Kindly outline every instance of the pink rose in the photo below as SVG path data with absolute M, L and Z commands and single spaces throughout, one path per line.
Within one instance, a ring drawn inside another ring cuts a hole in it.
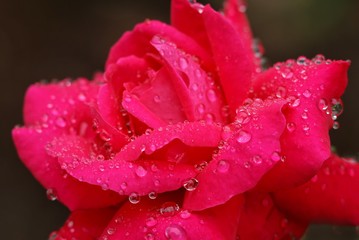
M 61 229 L 51 235 L 52 239 L 235 239 L 284 239 L 301 236 L 310 222 L 320 222 L 338 224 L 359 224 L 359 167 L 355 160 L 340 158 L 331 153 L 328 132 L 342 111 L 341 96 L 347 84 L 348 61 L 327 61 L 321 54 L 310 60 L 304 57 L 276 64 L 268 70 L 261 69 L 261 52 L 259 46 L 252 48 L 254 42 L 244 11 L 246 6 L 240 1 L 226 0 L 224 14 L 216 12 L 208 5 L 204 6 L 187 0 L 172 0 L 171 25 L 156 21 L 145 21 L 123 35 L 110 51 L 104 74 L 97 74 L 93 80 L 82 79 L 46 84 L 35 84 L 27 90 L 24 109 L 24 126 L 13 129 L 13 136 L 20 158 L 46 189 L 49 199 L 59 200 L 73 212 Z

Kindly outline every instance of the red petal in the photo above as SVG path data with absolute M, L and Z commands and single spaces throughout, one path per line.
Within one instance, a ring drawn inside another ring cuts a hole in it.
M 234 27 L 225 17 L 208 6 L 206 6 L 202 14 L 204 23 L 206 27 L 206 31 L 210 42 L 213 55 L 218 71 L 222 88 L 233 115 L 235 109 L 240 105 L 247 96 L 251 83 L 251 79 L 255 73 L 256 69 L 255 62 L 254 64 L 252 50 L 248 48 L 247 44 Z
M 334 155 L 325 162 L 316 176 L 306 183 L 296 188 L 285 191 L 279 192 L 274 195 L 276 204 L 287 213 L 298 218 L 303 219 L 307 221 L 319 223 L 342 224 L 346 224 L 359 225 L 359 166 L 358 162 L 353 159 L 342 159 Z
M 221 114 L 222 98 L 220 90 L 214 87 L 214 83 L 208 75 L 200 66 L 196 61 L 193 56 L 185 53 L 179 49 L 172 43 L 158 37 L 155 37 L 151 43 L 160 53 L 166 62 L 169 70 L 171 74 L 170 78 L 182 104 L 183 111 L 186 113 L 188 120 L 192 121 L 204 119 L 213 120 L 221 122 L 222 118 Z
M 29 128 L 15 128 L 13 131 L 13 137 L 15 145 L 18 151 L 19 156 L 35 177 L 49 192 L 51 198 L 56 199 L 65 204 L 70 210 L 79 209 L 103 207 L 114 205 L 122 200 L 122 199 L 119 195 L 111 191 L 104 192 L 100 187 L 80 182 L 76 179 L 68 175 L 60 166 L 56 158 L 49 156 L 46 152 L 46 146 L 51 142 L 53 138 L 59 135 L 60 133 L 44 129 L 39 132 L 39 129 Z
M 120 58 L 132 55 L 143 58 L 146 54 L 155 53 L 154 48 L 149 44 L 154 35 L 159 35 L 167 39 L 172 42 L 175 42 L 179 48 L 188 53 L 198 57 L 202 63 L 206 66 L 212 66 L 212 61 L 210 57 L 207 52 L 203 49 L 201 45 L 197 43 L 190 37 L 182 33 L 173 27 L 158 21 L 146 21 L 146 22 L 136 25 L 135 29 L 130 32 L 126 32 L 114 46 L 112 47 L 107 60 L 106 69 L 110 65 L 117 62 Z
M 297 64 L 294 60 L 289 60 L 285 63 L 281 64 L 276 64 L 275 68 L 270 69 L 258 77 L 254 83 L 254 96 L 265 98 L 269 96 L 286 99 L 290 102 L 283 112 L 287 121 L 287 128 L 281 138 L 282 154 L 287 158 L 284 162 L 277 165 L 261 182 L 261 186 L 267 189 L 279 189 L 290 186 L 294 186 L 306 182 L 318 171 L 322 164 L 330 155 L 330 142 L 328 130 L 332 125 L 330 100 L 339 98 L 344 91 L 347 81 L 347 71 L 349 64 L 344 61 L 336 61 L 331 63 L 323 61 L 319 64 L 320 57 L 312 61 L 300 57 Z
M 141 136 L 126 146 L 112 159 L 104 161 L 102 154 L 97 156 L 92 149 L 90 144 L 83 139 L 75 137 L 67 137 L 53 141 L 51 149 L 51 154 L 57 156 L 61 164 L 66 166 L 66 171 L 71 175 L 86 182 L 99 185 L 105 189 L 110 189 L 128 195 L 135 192 L 141 195 L 144 195 L 154 191 L 159 193 L 174 190 L 180 188 L 185 180 L 194 177 L 196 173 L 193 164 L 189 163 L 181 163 L 175 164 L 169 161 L 163 156 L 156 159 L 149 158 L 145 156 L 140 157 L 144 150 L 146 154 L 151 154 L 155 151 L 167 145 L 176 138 L 180 140 L 188 146 L 205 147 L 212 147 L 217 145 L 220 139 L 220 127 L 213 125 L 207 125 L 203 123 L 184 123 L 157 129 L 150 134 Z M 209 130 L 213 133 L 206 138 L 202 138 Z
M 279 139 L 285 127 L 285 120 L 281 110 L 284 102 L 280 100 L 272 101 L 268 100 L 264 102 L 257 98 L 251 105 L 237 110 L 238 114 L 234 123 L 224 128 L 222 136 L 224 141 L 218 153 L 205 169 L 198 175 L 197 179 L 199 183 L 198 188 L 186 195 L 184 206 L 187 208 L 198 210 L 222 204 L 237 194 L 242 193 L 254 187 L 265 173 L 272 168 L 275 163 L 279 160 L 280 144 Z
M 110 221 L 116 212 L 117 208 L 105 208 L 101 209 L 81 210 L 73 211 L 61 229 L 52 233 L 49 239 L 57 240 L 74 239 L 89 240 L 98 239 L 101 235 L 103 231 Z
M 280 239 L 299 239 L 304 233 L 308 225 L 307 223 L 284 215 L 273 203 L 272 199 L 268 194 L 256 193 L 247 193 L 245 196 L 245 203 L 241 215 L 241 219 L 239 223 L 238 234 L 239 239 L 243 240 Z
M 171 239 L 210 239 L 226 239 L 234 239 L 236 232 L 239 216 L 240 209 L 242 202 L 242 198 L 236 198 L 224 205 L 215 208 L 200 212 L 191 212 L 185 209 L 179 209 L 179 205 L 175 205 L 177 201 L 181 201 L 175 192 L 170 195 L 164 196 L 160 196 L 155 200 L 142 199 L 137 205 L 129 203 L 124 204 L 117 213 L 113 221 L 109 224 L 102 237 L 108 239 L 156 239 L 160 240 Z
M 256 63 L 256 67 L 260 69 L 260 58 L 263 51 L 262 49 L 253 49 L 253 47 L 257 47 L 258 48 L 262 46 L 253 46 L 256 43 L 253 40 L 252 34 L 248 20 L 246 14 L 245 14 L 247 6 L 246 5 L 245 0 L 226 0 L 224 7 L 224 14 L 229 21 L 231 22 L 238 33 L 243 43 L 244 49 L 248 50 L 247 55 L 251 57 L 252 61 Z

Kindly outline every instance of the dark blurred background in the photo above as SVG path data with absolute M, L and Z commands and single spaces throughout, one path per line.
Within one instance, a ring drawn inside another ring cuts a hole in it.
M 31 84 L 41 80 L 61 79 L 67 77 L 75 78 L 80 76 L 91 77 L 95 71 L 102 70 L 109 49 L 125 30 L 129 30 L 137 23 L 147 18 L 169 21 L 170 0 L 124 0 L 120 1 L 80 0 L 75 1 L 53 0 L 0 0 L 0 66 L 1 90 L 0 131 L 1 163 L 0 231 L 1 239 L 46 239 L 50 232 L 60 227 L 68 215 L 68 211 L 61 204 L 47 200 L 45 191 L 35 180 L 18 159 L 10 137 L 10 131 L 14 125 L 22 123 L 22 107 L 25 90 Z M 312 57 L 319 52 L 332 59 L 349 59 L 353 62 L 349 73 L 350 81 L 343 99 L 345 104 L 345 113 L 338 119 L 342 127 L 332 133 L 333 143 L 341 154 L 358 156 L 359 147 L 357 141 L 359 130 L 358 92 L 359 86 L 359 0 L 354 0 L 251 0 L 249 4 L 248 12 L 255 36 L 262 40 L 266 49 L 266 57 L 273 63 L 302 55 Z M 315 226 L 309 231 L 307 239 L 359 239 L 353 227 L 340 228 L 333 226 Z M 214 0 L 210 3 L 217 9 L 221 7 L 222 1 Z

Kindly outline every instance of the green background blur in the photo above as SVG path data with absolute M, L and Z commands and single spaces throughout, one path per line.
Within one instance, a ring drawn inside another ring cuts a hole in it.
M 115 1 L 85 0 L 70 1 L 60 0 L 0 0 L 0 76 L 1 80 L 0 141 L 1 152 L 0 169 L 1 196 L 0 201 L 0 239 L 46 239 L 50 232 L 60 227 L 68 215 L 67 210 L 60 203 L 48 201 L 44 190 L 35 180 L 18 159 L 10 138 L 10 130 L 16 124 L 22 124 L 22 106 L 25 90 L 31 84 L 43 79 L 48 80 L 82 76 L 91 77 L 94 71 L 102 70 L 109 49 L 125 30 L 129 30 L 137 23 L 147 18 L 169 21 L 170 0 L 119 0 Z M 266 57 L 273 63 L 302 55 L 312 57 L 319 52 L 332 59 L 352 59 L 352 64 L 349 74 L 350 79 L 348 88 L 344 96 L 345 112 L 339 119 L 341 128 L 332 133 L 333 143 L 341 154 L 358 156 L 359 116 L 358 106 L 359 76 L 359 0 L 249 0 L 248 12 L 255 36 L 261 39 L 266 49 Z M 359 239 L 354 227 L 314 226 L 308 233 L 306 239 Z M 217 9 L 221 8 L 222 1 L 209 1 Z

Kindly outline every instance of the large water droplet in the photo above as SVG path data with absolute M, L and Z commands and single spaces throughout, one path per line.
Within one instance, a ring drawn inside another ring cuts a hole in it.
M 274 151 L 271 156 L 272 161 L 276 162 L 280 160 L 281 158 L 280 153 L 276 151 Z
M 180 208 L 178 204 L 174 202 L 165 202 L 161 207 L 159 211 L 161 215 L 165 216 L 166 217 L 172 216 L 176 214 L 178 212 Z
M 191 212 L 190 212 L 187 210 L 183 210 L 182 212 L 181 210 L 180 217 L 183 219 L 187 219 L 191 216 Z
M 228 162 L 229 161 L 224 160 L 220 160 L 217 165 L 217 171 L 221 173 L 225 173 L 228 172 L 230 165 Z
M 153 217 L 150 217 L 146 219 L 146 226 L 148 227 L 152 227 L 156 225 L 157 224 L 157 220 Z
M 243 130 L 241 130 L 238 134 L 236 139 L 238 143 L 246 143 L 250 141 L 251 139 L 251 134 Z
M 213 89 L 209 89 L 207 92 L 207 98 L 209 102 L 214 102 L 218 99 L 217 98 L 215 91 Z
M 148 195 L 149 198 L 153 200 L 157 198 L 157 193 L 155 192 L 150 192 Z
M 338 116 L 342 114 L 343 110 L 343 105 L 341 99 L 339 99 L 334 98 L 332 99 L 331 100 L 332 119 L 335 120 L 336 120 Z
M 139 203 L 140 199 L 140 197 L 138 193 L 133 192 L 133 194 L 132 192 L 129 196 L 129 202 L 133 204 L 135 204 Z
M 183 184 L 183 187 L 188 191 L 194 191 L 198 186 L 199 182 L 196 178 L 192 178 L 190 179 Z
M 167 239 L 174 240 L 187 240 L 187 235 L 185 230 L 180 226 L 176 224 L 170 224 L 165 230 L 165 235 Z

